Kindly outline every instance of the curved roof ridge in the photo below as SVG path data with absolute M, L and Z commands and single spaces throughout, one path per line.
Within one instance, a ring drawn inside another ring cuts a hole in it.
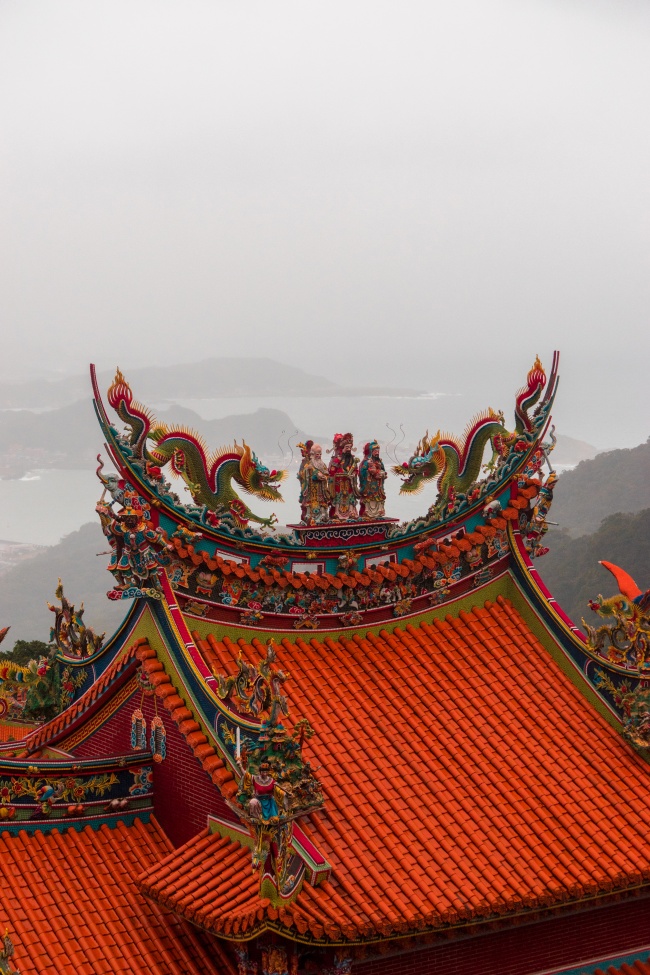
M 139 647 L 148 642 L 145 638 L 138 638 L 125 652 L 111 662 L 103 672 L 78 699 L 62 712 L 32 732 L 19 743 L 28 755 L 47 744 L 52 743 L 69 731 L 91 710 L 100 709 L 102 700 L 113 687 L 114 681 L 121 676 L 126 677 L 137 669 L 135 658 Z

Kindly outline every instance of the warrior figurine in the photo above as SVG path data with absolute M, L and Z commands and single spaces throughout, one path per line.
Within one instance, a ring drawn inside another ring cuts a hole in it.
M 302 517 L 303 522 L 308 525 L 319 524 L 327 521 L 330 501 L 328 470 L 322 458 L 322 448 L 318 443 L 306 442 L 311 445 L 308 458 L 302 463 L 299 475 L 301 482 L 301 492 L 300 496 Z
M 353 437 L 351 433 L 335 434 L 333 444 L 333 455 L 329 465 L 331 503 L 330 512 L 330 518 L 337 521 L 349 521 L 357 518 L 358 480 L 358 459 L 354 455 Z
M 384 487 L 384 482 L 387 476 L 383 462 L 380 457 L 380 448 L 377 441 L 371 441 L 364 446 L 364 458 L 359 469 L 360 497 L 361 501 L 360 508 L 361 517 L 368 519 L 379 519 L 385 517 L 385 507 L 386 495 Z
M 135 492 L 125 491 L 124 506 L 115 518 L 109 506 L 100 501 L 95 508 L 99 514 L 103 530 L 111 545 L 112 553 L 109 569 L 114 575 L 116 582 L 116 589 L 126 589 L 132 586 L 141 587 L 159 588 L 158 567 L 169 564 L 170 558 L 166 551 L 168 543 L 167 535 L 161 530 L 153 527 L 147 520 L 142 501 Z

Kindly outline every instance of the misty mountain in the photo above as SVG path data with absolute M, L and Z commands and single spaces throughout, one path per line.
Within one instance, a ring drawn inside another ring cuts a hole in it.
M 3 573 L 0 582 L 0 626 L 12 626 L 6 644 L 10 648 L 17 639 L 31 640 L 38 639 L 47 641 L 54 616 L 47 608 L 47 602 L 57 603 L 54 594 L 59 576 L 61 577 L 66 597 L 78 607 L 83 600 L 85 607 L 84 621 L 97 632 L 111 634 L 124 616 L 129 603 L 115 603 L 108 600 L 105 593 L 112 587 L 112 577 L 106 570 L 110 555 L 96 555 L 107 550 L 107 543 L 98 522 L 85 524 L 79 531 L 73 532 L 54 545 Z
M 596 532 L 573 539 L 566 531 L 550 530 L 546 538 L 550 552 L 535 563 L 542 578 L 560 605 L 579 627 L 582 616 L 593 626 L 597 617 L 589 610 L 588 601 L 600 593 L 606 597 L 617 593 L 618 589 L 612 575 L 599 564 L 600 560 L 610 561 L 624 568 L 635 580 L 641 589 L 650 588 L 650 507 L 634 514 L 612 514 L 604 520 Z
M 24 409 L 0 411 L 0 478 L 19 478 L 29 471 L 37 469 L 89 469 L 95 466 L 96 455 L 102 448 L 102 439 L 90 398 L 85 398 L 65 406 L 40 412 Z M 244 438 L 263 461 L 267 457 L 277 458 L 286 448 L 287 438 L 291 438 L 293 444 L 307 436 L 284 410 L 272 408 L 260 408 L 253 412 L 233 414 L 223 418 L 207 420 L 191 409 L 174 404 L 157 411 L 157 419 L 171 425 L 182 425 L 200 433 L 211 450 Z M 582 441 L 560 435 L 552 460 L 560 464 L 574 464 L 597 453 L 597 448 Z M 316 431 L 310 431 L 310 437 L 327 443 L 332 436 Z M 120 430 L 121 422 L 112 416 Z
M 603 519 L 617 512 L 637 512 L 650 506 L 650 441 L 635 448 L 602 452 L 592 459 L 583 461 L 574 469 L 561 474 L 555 490 L 551 518 L 572 536 L 576 537 L 597 531 Z
M 96 465 L 95 457 L 102 448 L 102 437 L 92 405 L 87 399 L 62 408 L 39 413 L 24 410 L 0 412 L 0 477 L 20 478 L 30 469 L 90 469 Z M 253 413 L 234 415 L 215 420 L 205 420 L 192 410 L 177 405 L 158 412 L 158 420 L 171 425 L 179 424 L 200 432 L 210 449 L 214 449 L 244 438 L 263 461 L 268 456 L 277 457 L 282 451 L 278 444 L 281 434 L 286 447 L 286 436 L 292 436 L 294 441 L 304 439 L 305 434 L 297 429 L 291 418 L 281 410 L 260 408 Z M 123 426 L 117 420 L 118 429 Z
M 553 464 L 562 465 L 575 465 L 584 460 L 588 460 L 592 459 L 600 452 L 598 448 L 587 442 L 563 435 L 557 435 L 557 443 L 552 455 L 551 460 Z
M 293 443 L 306 439 L 308 435 L 296 427 L 292 419 L 284 411 L 268 408 L 260 408 L 252 413 L 230 415 L 224 418 L 209 420 L 202 418 L 194 411 L 174 404 L 167 410 L 159 411 L 158 418 L 168 425 L 181 425 L 199 432 L 211 450 L 234 442 L 245 440 L 254 450 L 263 462 L 266 456 L 281 454 L 286 447 L 286 438 L 291 437 Z M 281 436 L 285 447 L 278 443 Z
M 145 402 L 174 401 L 180 399 L 275 395 L 312 396 L 417 395 L 417 390 L 379 387 L 345 387 L 322 377 L 268 358 L 224 358 L 208 358 L 197 363 L 158 367 L 148 367 L 130 370 L 122 363 L 125 377 L 132 387 L 135 398 Z M 61 407 L 88 396 L 90 391 L 90 379 L 86 373 L 58 379 L 5 383 L 0 387 L 0 409 L 33 409 Z M 98 379 L 101 391 L 107 390 L 116 372 L 98 371 Z

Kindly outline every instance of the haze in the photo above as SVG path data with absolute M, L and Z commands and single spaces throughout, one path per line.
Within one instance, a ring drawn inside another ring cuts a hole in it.
M 268 356 L 348 384 L 407 386 L 451 393 L 475 386 L 478 405 L 509 405 L 537 351 L 549 363 L 552 348 L 563 350 L 562 383 L 556 415 L 563 432 L 606 446 L 630 446 L 649 436 L 647 378 L 650 248 L 649 164 L 650 10 L 643 0 L 478 0 L 395 2 L 121 2 L 5 0 L 0 9 L 0 144 L 3 380 L 81 370 L 90 359 L 103 367 L 167 364 L 221 354 Z

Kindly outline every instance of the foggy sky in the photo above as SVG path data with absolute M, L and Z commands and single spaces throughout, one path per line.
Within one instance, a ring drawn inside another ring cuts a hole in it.
M 650 304 L 650 135 L 647 106 L 650 89 L 650 11 L 646 0 L 522 0 L 259 2 L 132 0 L 125 2 L 3 0 L 0 10 L 0 301 L 3 379 L 84 368 L 91 359 L 103 367 L 166 364 L 220 354 L 270 356 L 347 383 L 390 383 L 433 391 L 494 390 L 493 405 L 509 404 L 537 352 L 549 363 L 553 347 L 563 351 L 562 384 L 556 414 L 564 432 L 604 446 L 633 445 L 649 435 L 648 332 Z

